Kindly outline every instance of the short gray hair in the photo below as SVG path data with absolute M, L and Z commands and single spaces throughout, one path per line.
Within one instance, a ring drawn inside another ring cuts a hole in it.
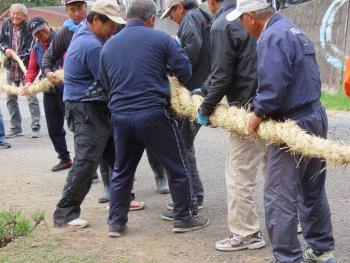
M 27 15 L 27 7 L 24 5 L 20 3 L 14 3 L 16 4 L 12 4 L 10 8 L 10 12 L 11 12 L 15 9 L 17 9 L 21 11 L 24 15 Z
M 276 9 L 272 6 L 270 6 L 264 9 L 258 10 L 253 13 L 255 13 L 257 17 L 262 18 L 262 19 L 265 18 L 270 15 L 275 13 L 276 11 Z
M 127 11 L 127 19 L 131 19 L 133 18 L 142 20 L 144 23 L 149 17 L 157 15 L 156 14 L 156 6 L 153 0 L 133 0 L 130 5 Z

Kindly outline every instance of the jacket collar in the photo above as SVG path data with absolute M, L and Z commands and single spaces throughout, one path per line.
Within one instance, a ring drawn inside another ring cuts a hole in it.
M 135 19 L 131 19 L 127 21 L 126 27 L 137 26 L 145 26 L 144 22 L 140 21 L 142 20 Z
M 282 17 L 279 13 L 275 13 L 274 15 L 270 17 L 269 21 L 268 21 L 266 26 L 265 29 L 269 27 L 277 21 L 282 19 Z

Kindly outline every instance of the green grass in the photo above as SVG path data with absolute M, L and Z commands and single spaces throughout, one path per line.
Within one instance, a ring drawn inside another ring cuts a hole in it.
M 335 94 L 331 94 L 326 92 L 322 92 L 321 96 L 321 100 L 322 104 L 327 108 L 325 109 L 339 110 L 350 111 L 350 98 L 346 97 L 343 92 Z

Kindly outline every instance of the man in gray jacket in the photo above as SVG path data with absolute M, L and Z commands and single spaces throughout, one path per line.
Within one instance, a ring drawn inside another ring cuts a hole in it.
M 195 89 L 200 88 L 208 76 L 210 72 L 210 23 L 212 16 L 203 10 L 199 8 L 196 0 L 170 0 L 165 11 L 160 18 L 168 17 L 180 26 L 175 38 L 186 53 L 190 60 L 192 68 L 192 77 L 184 84 L 187 89 L 191 91 Z M 199 176 L 196 161 L 194 143 L 195 137 L 199 130 L 200 126 L 196 123 L 191 122 L 190 120 L 185 119 L 180 121 L 180 126 L 181 132 L 189 157 L 192 180 L 192 213 L 198 214 L 198 208 L 202 208 L 204 196 L 204 192 L 202 182 Z M 166 220 L 173 220 L 173 210 L 162 212 L 162 218 Z M 173 204 L 169 204 L 167 208 L 172 208 Z
M 208 125 L 208 118 L 213 112 L 218 103 L 226 96 L 229 104 L 249 109 L 249 104 L 254 96 L 257 88 L 257 71 L 256 42 L 243 28 L 239 20 L 231 23 L 226 20 L 226 16 L 236 5 L 236 0 L 207 0 L 211 11 L 215 14 L 210 32 L 211 50 L 211 72 L 202 89 L 194 92 L 206 94 L 197 116 L 197 121 L 202 125 Z M 265 246 L 265 242 L 260 233 L 260 227 L 254 197 L 257 171 L 265 153 L 265 148 L 262 142 L 249 140 L 230 135 L 228 154 L 226 163 L 225 180 L 227 190 L 228 208 L 228 224 L 230 233 L 228 237 L 215 243 L 216 249 L 222 251 L 232 251 L 246 249 L 256 249 Z

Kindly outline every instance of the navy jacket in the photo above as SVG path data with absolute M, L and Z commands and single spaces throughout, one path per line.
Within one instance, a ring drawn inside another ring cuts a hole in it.
M 315 57 L 315 50 L 312 42 L 305 34 L 290 21 L 278 14 L 274 14 L 270 19 L 265 30 L 262 33 L 258 41 L 257 49 L 258 61 L 258 87 L 256 96 L 254 99 L 254 111 L 257 116 L 262 117 L 270 117 L 280 119 L 285 117 L 294 119 L 300 115 L 300 111 L 304 111 L 305 107 L 314 103 L 319 102 L 321 85 L 319 69 Z
M 99 79 L 99 63 L 100 53 L 104 42 L 88 29 L 87 25 L 83 24 L 75 34 L 69 46 L 64 64 L 64 90 L 63 101 L 79 101 L 87 99 L 90 87 Z
M 101 53 L 101 81 L 103 86 L 110 89 L 110 98 L 109 107 L 112 112 L 127 112 L 140 111 L 154 109 L 160 109 L 168 107 L 170 98 L 170 91 L 166 68 L 167 63 L 175 75 L 181 83 L 185 83 L 191 78 L 191 64 L 185 53 L 177 43 L 167 33 L 154 29 L 146 27 L 143 22 L 136 20 L 130 20 L 124 29 L 110 39 L 104 46 Z

